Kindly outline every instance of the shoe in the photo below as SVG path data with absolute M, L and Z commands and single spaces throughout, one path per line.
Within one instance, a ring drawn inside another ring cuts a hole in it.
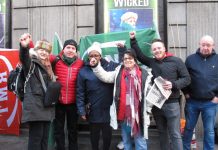
M 117 148 L 120 150 L 123 150 L 124 148 L 124 146 L 123 141 L 121 141 L 117 144 Z

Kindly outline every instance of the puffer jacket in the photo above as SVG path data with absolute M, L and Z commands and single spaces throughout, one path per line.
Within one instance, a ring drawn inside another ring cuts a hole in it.
M 113 102 L 110 109 L 110 114 L 111 120 L 110 121 L 111 126 L 115 129 L 117 129 L 117 114 L 119 106 L 120 86 L 121 72 L 123 68 L 123 65 L 118 66 L 115 71 L 107 72 L 99 65 L 97 67 L 93 68 L 93 71 L 98 78 L 104 82 L 109 83 L 114 83 L 114 91 L 113 96 L 114 94 Z M 141 106 L 140 111 L 141 109 L 140 115 L 141 123 L 140 127 L 143 134 L 144 138 L 148 139 L 148 128 L 150 124 L 150 118 L 149 114 L 151 111 L 153 105 L 148 102 L 147 101 L 145 98 L 151 86 L 151 82 L 152 74 L 147 72 L 147 71 L 142 68 L 139 69 L 142 71 L 142 95 Z
M 29 48 L 26 48 L 20 47 L 20 60 L 22 63 L 25 75 L 29 74 L 28 73 L 30 68 L 33 68 L 33 63 L 35 67 L 32 73 L 26 83 L 24 97 L 23 103 L 23 107 L 22 122 L 37 121 L 51 121 L 54 117 L 54 107 L 44 107 L 43 102 L 45 95 L 42 85 L 40 81 L 38 69 L 40 69 L 41 72 L 45 82 L 46 83 L 50 80 L 49 75 L 47 73 L 46 69 L 34 55 L 30 59 L 29 52 Z
M 79 72 L 83 65 L 83 61 L 82 60 L 78 58 L 69 66 L 65 63 L 63 59 L 62 60 L 63 50 L 59 55 L 61 59 L 56 63 L 55 68 L 55 74 L 57 77 L 57 82 L 58 80 L 61 84 L 61 95 L 59 101 L 60 103 L 65 104 L 71 104 L 76 102 L 76 86 L 77 76 Z M 56 56 L 51 56 L 50 59 L 51 63 L 54 61 Z

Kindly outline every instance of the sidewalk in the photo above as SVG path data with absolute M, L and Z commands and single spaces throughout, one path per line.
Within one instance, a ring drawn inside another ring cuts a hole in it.
M 28 129 L 22 129 L 21 132 L 20 136 L 6 135 L 0 135 L 0 144 L 1 150 L 27 150 L 28 134 Z M 84 131 L 80 132 L 79 133 L 78 141 L 79 145 L 79 150 L 90 150 L 91 148 L 90 142 L 89 139 L 89 133 L 87 132 L 82 132 Z M 155 129 L 149 129 L 149 132 L 150 138 L 148 141 L 148 150 L 158 150 L 159 148 L 159 144 L 157 132 Z M 120 135 L 116 134 L 116 131 L 114 135 L 113 133 L 113 137 L 110 150 L 116 150 L 116 146 L 119 142 L 121 138 Z M 202 141 L 197 141 L 198 150 L 202 150 L 203 149 L 202 145 Z M 216 145 L 215 150 L 218 150 L 218 145 Z M 50 148 L 49 150 L 55 150 Z

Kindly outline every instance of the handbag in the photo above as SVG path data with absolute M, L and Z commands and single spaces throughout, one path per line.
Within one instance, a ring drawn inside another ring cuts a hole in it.
M 49 81 L 47 86 L 46 88 L 45 82 L 42 76 L 42 74 L 39 68 L 38 67 L 40 80 L 41 81 L 43 88 L 45 92 L 45 96 L 43 101 L 44 107 L 49 107 L 53 106 L 58 102 L 60 94 L 61 88 L 61 84 L 57 81 Z

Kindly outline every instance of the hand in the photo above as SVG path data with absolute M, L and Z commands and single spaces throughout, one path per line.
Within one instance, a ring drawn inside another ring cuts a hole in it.
M 165 80 L 165 84 L 164 82 L 163 87 L 165 90 L 171 90 L 172 88 L 172 83 L 169 81 Z
M 19 40 L 22 47 L 27 47 L 31 41 L 32 41 L 31 36 L 29 33 L 25 33 L 21 35 L 20 40 Z
M 190 98 L 190 95 L 189 94 L 185 94 L 185 98 L 188 99 Z
M 134 39 L 136 34 L 135 31 L 130 31 L 132 32 L 129 32 L 130 39 Z
M 124 46 L 124 44 L 120 43 L 116 43 L 117 47 L 119 48 L 123 48 Z
M 83 115 L 81 116 L 82 120 L 85 120 L 86 122 L 87 119 L 85 115 Z
M 212 100 L 211 102 L 218 104 L 218 97 L 215 96 Z
M 89 63 L 91 67 L 96 67 L 98 64 L 98 60 L 95 58 L 93 57 L 89 59 Z

